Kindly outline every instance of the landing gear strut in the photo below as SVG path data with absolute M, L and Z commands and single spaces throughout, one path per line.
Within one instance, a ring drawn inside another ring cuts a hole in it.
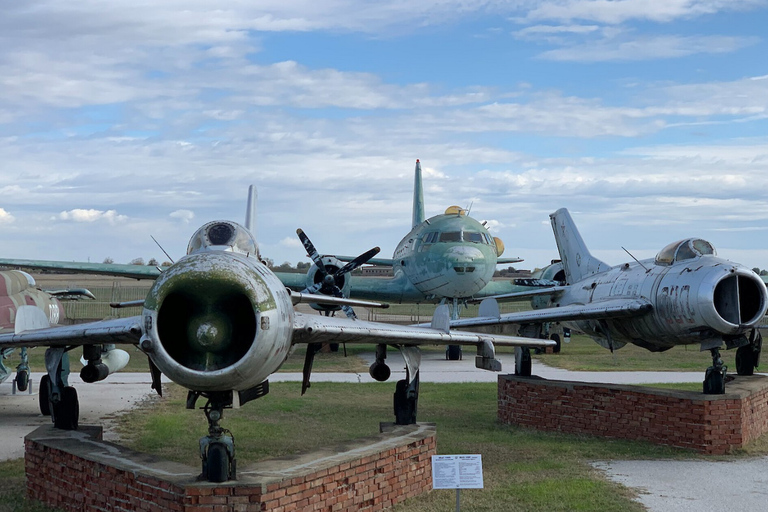
M 421 356 L 419 347 L 410 346 L 399 346 L 402 355 L 406 365 L 406 378 L 397 382 L 394 397 L 394 412 L 396 420 L 395 423 L 399 425 L 408 425 L 416 423 L 419 387 L 419 368 Z
M 532 360 L 529 347 L 515 347 L 515 375 L 524 376 L 531 376 L 532 372 Z
M 712 355 L 713 365 L 707 368 L 703 385 L 703 394 L 725 394 L 725 381 L 727 369 L 722 360 L 719 347 L 709 349 Z
M 194 408 L 194 404 L 198 397 L 202 395 L 206 397 L 207 401 L 203 409 L 209 424 L 208 435 L 200 439 L 200 453 L 202 461 L 202 472 L 198 479 L 213 482 L 222 482 L 236 479 L 236 465 L 234 437 L 230 431 L 221 427 L 219 423 L 223 416 L 224 408 L 231 408 L 233 399 L 232 392 L 215 392 L 207 394 L 190 391 L 187 400 L 187 408 Z
M 758 329 L 753 329 L 749 337 L 749 344 L 739 347 L 737 350 L 735 359 L 737 374 L 742 376 L 753 375 L 755 368 L 759 366 L 762 342 L 762 337 Z

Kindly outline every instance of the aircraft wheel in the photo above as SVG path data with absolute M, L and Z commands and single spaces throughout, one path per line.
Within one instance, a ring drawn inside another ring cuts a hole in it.
M 39 406 L 41 414 L 47 416 L 51 416 L 51 405 L 50 401 L 51 389 L 50 377 L 46 374 L 41 378 L 39 385 L 39 392 L 38 396 Z
M 524 376 L 531 376 L 532 370 L 532 364 L 530 352 L 530 349 L 522 347 L 515 347 L 515 375 Z
M 556 344 L 553 348 L 553 353 L 560 353 L 561 349 L 561 339 L 559 335 L 560 334 L 555 333 L 550 336 L 550 339 L 556 342 Z
M 462 359 L 462 349 L 460 345 L 449 345 L 446 349 L 446 360 L 458 360 Z
M 16 378 L 15 378 L 17 389 L 22 392 L 27 391 L 29 384 L 29 371 L 25 370 L 22 370 L 17 372 Z
M 213 482 L 223 482 L 229 480 L 229 457 L 226 445 L 220 442 L 213 442 L 208 446 L 207 455 L 207 468 L 208 481 Z
M 407 393 L 408 382 L 405 379 L 397 381 L 396 388 L 394 395 L 394 411 L 396 419 L 396 424 L 401 425 L 416 424 L 416 408 L 417 400 L 414 398 L 409 398 Z
M 742 376 L 753 375 L 756 364 L 756 356 L 757 354 L 751 345 L 745 345 L 737 349 L 735 359 L 737 374 Z
M 725 394 L 725 373 L 714 368 L 711 367 L 706 370 L 705 377 L 703 384 L 703 394 Z
M 65 430 L 76 430 L 78 426 L 79 414 L 79 403 L 76 388 L 69 386 L 63 388 L 61 400 L 52 406 L 52 412 L 54 427 Z

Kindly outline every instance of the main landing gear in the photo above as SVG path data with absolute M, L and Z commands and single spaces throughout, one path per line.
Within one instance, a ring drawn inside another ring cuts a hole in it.
M 758 329 L 754 329 L 750 334 L 749 339 L 749 343 L 737 349 L 735 360 L 737 372 L 738 375 L 753 375 L 755 368 L 759 366 L 762 343 L 762 336 Z
M 419 370 L 421 355 L 419 348 L 410 346 L 398 346 L 406 365 L 406 378 L 397 382 L 395 392 L 393 396 L 393 405 L 395 417 L 395 423 L 399 425 L 416 424 L 419 387 Z M 376 349 L 376 358 L 369 368 L 370 375 L 379 382 L 383 382 L 389 379 L 391 371 L 385 361 L 386 357 L 387 345 L 379 344 Z
M 230 431 L 222 427 L 219 422 L 223 417 L 224 409 L 231 408 L 233 404 L 233 391 L 217 392 L 202 392 L 189 390 L 187 398 L 186 409 L 194 409 L 198 398 L 202 396 L 207 400 L 202 408 L 209 423 L 208 435 L 200 439 L 200 452 L 202 463 L 202 472 L 197 479 L 217 483 L 236 479 L 236 462 L 234 437 Z M 249 401 L 262 397 L 270 392 L 268 380 L 248 390 L 238 392 L 239 403 L 244 404 Z
M 69 367 L 69 359 L 64 347 L 51 347 L 46 350 L 45 357 L 46 368 L 48 373 L 41 378 L 39 396 L 39 406 L 42 414 L 51 416 L 55 428 L 66 430 L 77 430 L 79 420 L 79 402 L 76 389 L 68 385 Z

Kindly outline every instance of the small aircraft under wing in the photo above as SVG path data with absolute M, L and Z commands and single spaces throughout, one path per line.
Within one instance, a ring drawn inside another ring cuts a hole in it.
M 160 373 L 188 390 L 187 408 L 194 408 L 200 396 L 207 400 L 204 409 L 209 425 L 209 434 L 201 440 L 204 478 L 218 483 L 235 477 L 235 454 L 233 437 L 219 425 L 224 409 L 256 399 L 269 393 L 268 377 L 282 366 L 295 344 L 308 344 L 302 392 L 308 388 L 315 346 L 326 341 L 376 344 L 377 359 L 370 371 L 377 380 L 387 380 L 391 372 L 384 362 L 388 346 L 399 348 L 406 362 L 406 378 L 398 382 L 394 396 L 394 407 L 397 424 L 410 424 L 416 422 L 421 344 L 459 344 L 475 346 L 477 350 L 476 366 L 498 372 L 502 366 L 495 357 L 494 344 L 544 347 L 555 342 L 527 338 L 449 331 L 448 307 L 439 308 L 430 327 L 411 327 L 298 313 L 293 306 L 300 302 L 339 305 L 381 306 L 375 303 L 320 295 L 299 294 L 290 290 L 259 259 L 256 241 L 249 229 L 230 221 L 213 221 L 202 226 L 190 240 L 187 254 L 160 274 L 144 300 L 142 314 L 133 317 L 68 326 L 34 329 L 14 334 L 0 335 L 0 349 L 24 346 L 46 346 L 46 365 L 51 384 L 49 392 L 55 426 L 67 429 L 77 428 L 79 404 L 76 391 L 58 379 L 61 362 L 65 352 L 79 346 L 85 351 L 97 351 L 102 344 L 134 344 L 148 355 L 154 388 L 160 391 Z
M 761 278 L 749 268 L 717 257 L 711 244 L 705 240 L 693 238 L 672 243 L 660 251 L 655 259 L 631 262 L 612 267 L 591 256 L 567 209 L 560 209 L 550 216 L 561 260 L 565 284 L 527 293 L 514 293 L 483 300 L 479 317 L 451 321 L 451 328 L 477 327 L 504 324 L 520 324 L 522 329 L 546 322 L 558 322 L 589 335 L 604 347 L 613 350 L 631 343 L 653 351 L 663 351 L 677 345 L 699 344 L 702 351 L 711 350 L 713 365 L 706 370 L 703 388 L 705 393 L 724 393 L 727 368 L 720 357 L 720 347 L 736 348 L 736 367 L 738 375 L 751 375 L 759 364 L 762 340 L 758 327 L 768 309 L 768 294 Z M 543 294 L 549 297 L 546 308 L 500 315 L 496 299 L 515 299 Z M 530 355 L 524 347 L 516 351 L 516 372 L 530 376 Z

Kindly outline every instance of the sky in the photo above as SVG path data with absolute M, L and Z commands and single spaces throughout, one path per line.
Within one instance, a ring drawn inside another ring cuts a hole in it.
M 558 256 L 548 216 L 558 208 L 568 207 L 592 254 L 614 265 L 630 260 L 622 247 L 638 258 L 650 258 L 671 241 L 692 237 L 708 239 L 722 257 L 753 267 L 768 267 L 768 0 L 436 0 L 218 1 L 73 0 L 69 2 L 0 0 L 0 236 L 3 257 L 127 263 L 135 258 L 167 260 L 153 238 L 176 260 L 184 254 L 190 236 L 203 223 L 220 218 L 243 222 L 248 184 L 259 187 L 257 238 L 263 255 L 276 263 L 309 261 L 294 231 L 302 227 L 321 253 L 355 255 L 377 245 L 387 258 L 410 229 L 414 163 L 421 159 L 426 216 L 441 214 L 451 204 L 465 207 L 505 242 L 505 257 L 523 257 L 518 269 L 542 267 Z

